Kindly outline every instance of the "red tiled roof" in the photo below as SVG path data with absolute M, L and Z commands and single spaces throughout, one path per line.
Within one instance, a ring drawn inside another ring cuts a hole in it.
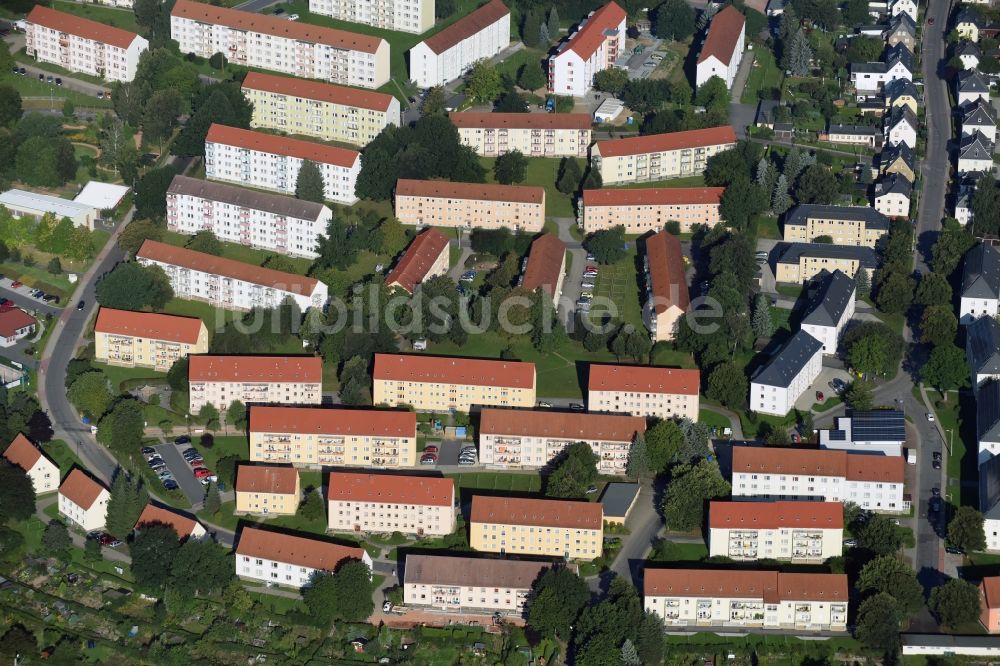
M 582 113 L 510 113 L 488 112 L 461 112 L 449 114 L 449 118 L 457 128 L 483 128 L 548 129 L 568 129 L 587 130 L 592 128 L 593 120 L 590 114 Z
M 375 53 L 386 40 L 377 37 L 309 24 L 261 14 L 216 6 L 190 0 L 177 0 L 170 15 L 210 24 L 223 25 L 233 29 L 271 35 L 304 42 L 323 44 L 343 49 Z
M 433 228 L 428 228 L 417 236 L 413 240 L 393 269 L 386 277 L 386 285 L 391 286 L 395 284 L 412 294 L 418 284 L 424 281 L 428 273 L 443 252 L 448 252 L 449 240 L 444 234 Z
M 398 179 L 396 187 L 396 195 L 436 198 L 449 198 L 514 202 L 538 204 L 544 204 L 545 194 L 544 187 L 537 186 L 463 183 L 437 180 Z
M 454 505 L 454 483 L 450 478 L 409 475 L 396 475 L 333 471 L 328 474 L 328 501 L 377 503 L 390 504 L 405 504 L 450 507 Z
M 36 464 L 43 454 L 25 435 L 18 433 L 8 447 L 4 450 L 3 455 L 10 462 L 20 467 L 26 472 L 30 471 Z
M 416 434 L 416 417 L 414 412 L 408 411 L 365 409 L 340 409 L 280 406 L 252 406 L 249 411 L 249 428 L 251 433 L 338 434 L 365 436 L 405 437 L 414 438 Z
M 235 487 L 236 492 L 247 492 L 288 495 L 296 493 L 299 479 L 298 469 L 291 467 L 264 465 L 254 465 L 242 464 L 238 466 Z
M 728 66 L 734 55 L 738 39 L 744 30 L 745 22 L 745 16 L 737 9 L 731 5 L 723 9 L 712 19 L 707 36 L 697 62 L 700 63 L 713 56 L 723 64 Z
M 982 584 L 985 604 L 987 608 L 992 609 L 1000 608 L 1000 576 L 983 577 Z
M 631 442 L 637 433 L 644 433 L 646 429 L 646 418 L 625 415 L 578 412 L 558 412 L 547 410 L 510 410 L 486 408 L 480 411 L 480 435 L 525 436 L 537 436 L 577 441 L 588 440 Z
M 734 598 L 761 599 L 769 603 L 784 601 L 811 601 L 848 602 L 847 576 L 843 574 L 810 573 L 802 574 L 790 574 L 772 571 L 692 569 L 656 569 L 646 568 L 644 574 L 644 597 Z
M 160 523 L 172 527 L 181 539 L 191 536 L 198 524 L 198 520 L 171 509 L 150 504 L 146 505 L 136 523 L 135 529 L 145 524 Z
M 605 32 L 609 30 L 616 30 L 621 23 L 626 20 L 626 13 L 616 2 L 610 2 L 595 11 L 585 20 L 585 24 L 571 36 L 565 47 L 577 53 L 585 61 L 589 59 L 605 40 Z
M 199 354 L 189 356 L 189 382 L 251 382 L 272 383 L 291 382 L 320 384 L 322 380 L 322 358 L 318 356 L 252 356 Z
M 619 391 L 693 395 L 697 395 L 700 387 L 700 375 L 698 369 L 686 369 L 651 366 L 635 366 L 591 364 L 589 370 L 588 391 Z
M 137 34 L 123 29 L 114 27 L 95 21 L 40 5 L 35 5 L 25 19 L 27 23 L 32 23 L 55 30 L 75 35 L 82 38 L 114 46 L 121 49 L 128 49 L 135 39 L 140 38 Z
M 540 288 L 551 296 L 555 296 L 555 289 L 563 272 L 566 246 L 555 234 L 546 233 L 534 240 L 531 245 L 521 287 L 533 291 Z
M 242 88 L 286 95 L 353 107 L 363 108 L 384 112 L 388 110 L 393 100 L 393 96 L 369 90 L 365 90 L 304 79 L 257 72 L 249 72 L 243 81 Z
M 767 529 L 798 528 L 843 529 L 843 505 L 839 502 L 805 501 L 749 502 L 711 501 L 710 505 L 709 518 L 709 527 L 715 529 Z
M 687 205 L 710 204 L 718 205 L 725 190 L 723 187 L 697 187 L 693 188 L 623 188 L 587 189 L 583 191 L 583 207 L 643 205 Z
M 317 539 L 298 536 L 252 527 L 246 527 L 240 532 L 236 555 L 264 559 L 325 571 L 335 571 L 340 563 L 347 559 L 363 560 L 365 553 L 361 548 L 345 546 Z
M 288 156 L 325 164 L 330 164 L 347 168 L 352 168 L 359 159 L 360 154 L 354 150 L 271 134 L 212 123 L 206 136 L 206 142 L 210 142 L 247 149 L 253 151 Z
M 477 495 L 472 498 L 471 523 L 551 527 L 594 530 L 603 528 L 603 506 L 598 502 L 585 502 L 564 500 L 503 497 Z
M 731 125 L 710 128 L 641 136 L 606 140 L 597 142 L 596 148 L 602 158 L 650 153 L 716 145 L 736 144 L 736 135 Z
M 85 510 L 89 510 L 102 492 L 106 490 L 103 486 L 89 476 L 79 468 L 74 468 L 59 487 L 59 493 L 78 506 Z
M 423 355 L 406 355 L 377 353 L 375 357 L 373 380 L 423 382 L 515 388 L 531 388 L 535 386 L 535 363 L 504 360 L 451 357 Z
M 654 307 L 657 314 L 662 313 L 675 306 L 686 313 L 690 300 L 682 253 L 679 239 L 666 231 L 662 231 L 646 239 L 645 248 L 648 260 Z
M 101 307 L 95 325 L 95 332 L 191 344 L 195 344 L 204 325 L 198 318 L 146 312 L 137 312 Z
M 509 16 L 510 10 L 499 0 L 492 0 L 486 4 L 425 40 L 422 42 L 435 53 L 439 55 L 468 38 L 495 23 L 504 16 Z
M 261 285 L 305 296 L 311 296 L 319 282 L 313 278 L 262 267 L 152 240 L 145 240 L 136 255 L 137 258 L 154 261 Z
M 852 454 L 839 450 L 801 449 L 778 447 L 737 446 L 733 450 L 733 473 L 759 473 L 783 475 L 803 475 L 844 477 L 849 480 L 903 483 L 906 466 L 901 456 L 873 456 L 861 454 Z
M 877 482 L 903 483 L 905 476 L 905 462 L 903 456 L 875 456 L 855 454 L 847 454 L 846 475 L 849 480 Z
M 36 320 L 21 309 L 14 308 L 0 314 L 0 337 L 11 337 L 15 335 L 18 330 L 36 324 Z
M 779 599 L 784 600 L 804 601 L 847 602 L 848 598 L 847 574 L 799 573 L 778 573 L 777 575 L 777 590 Z

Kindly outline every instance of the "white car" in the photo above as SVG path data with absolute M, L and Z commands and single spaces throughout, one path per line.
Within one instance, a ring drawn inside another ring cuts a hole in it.
M 290 14 L 287 16 L 287 20 L 292 21 L 296 21 L 301 17 L 297 14 Z
M 383 603 L 382 610 L 387 613 L 391 611 L 393 606 L 391 601 L 387 600 Z
M 927 414 L 926 412 L 926 418 L 928 422 L 933 422 L 935 421 L 935 417 L 933 413 L 928 412 Z

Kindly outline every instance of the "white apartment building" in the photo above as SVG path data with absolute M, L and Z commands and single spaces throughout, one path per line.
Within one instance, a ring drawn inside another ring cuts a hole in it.
M 4 451 L 3 456 L 8 462 L 21 468 L 31 481 L 36 496 L 56 491 L 59 487 L 60 477 L 60 468 L 36 446 L 22 434 L 18 433 Z
M 544 188 L 539 186 L 465 183 L 431 180 L 398 179 L 395 191 L 395 215 L 403 224 L 412 225 L 471 229 L 476 228 L 498 229 L 505 228 L 514 231 L 540 232 L 544 225 L 546 196 Z
M 373 564 L 371 558 L 363 548 L 344 546 L 320 539 L 297 536 L 248 526 L 243 528 L 239 534 L 235 554 L 236 575 L 242 579 L 286 586 L 299 589 L 308 585 L 316 573 L 333 573 L 346 561 L 359 560 L 372 569 Z
M 820 448 L 845 450 L 851 453 L 863 453 L 896 457 L 904 456 L 903 447 L 906 441 L 905 415 L 901 410 L 878 409 L 870 411 L 851 410 L 850 415 L 835 418 L 835 428 L 818 430 Z
M 699 187 L 695 188 L 630 188 L 584 189 L 578 220 L 585 234 L 624 225 L 626 234 L 642 235 L 650 231 L 659 232 L 669 220 L 679 222 L 682 233 L 690 233 L 695 225 L 714 226 L 720 221 L 720 203 L 725 187 Z
M 592 89 L 594 77 L 598 72 L 614 67 L 619 55 L 624 54 L 626 35 L 626 13 L 619 5 L 612 1 L 591 13 L 549 59 L 549 70 L 548 91 L 555 94 L 582 97 Z
M 849 599 L 847 574 L 801 573 L 784 573 L 772 571 L 688 569 L 653 569 L 646 567 L 644 574 L 644 605 L 646 610 L 660 616 L 668 627 L 681 626 L 729 629 L 748 627 L 802 631 L 846 631 Z
M 703 174 L 708 158 L 736 145 L 736 135 L 731 125 L 711 128 L 598 141 L 591 151 L 592 166 L 600 172 L 604 186 L 621 183 L 646 182 Z
M 213 355 L 189 355 L 190 413 L 197 414 L 203 405 L 210 404 L 222 411 L 228 408 L 232 402 L 238 400 L 245 404 L 286 404 L 293 405 L 320 404 L 322 397 L 322 358 L 318 356 L 259 356 Z
M 750 403 L 751 410 L 761 413 L 782 416 L 788 413 L 794 407 L 796 402 L 809 388 L 818 376 L 822 368 L 823 344 L 803 329 L 799 329 L 786 344 L 751 380 Z
M 442 85 L 460 77 L 478 61 L 494 57 L 510 44 L 510 10 L 499 0 L 491 1 L 437 33 L 415 45 L 409 52 L 409 67 L 410 79 L 420 87 L 427 88 Z
M 734 6 L 728 6 L 713 17 L 696 64 L 696 89 L 708 82 L 713 77 L 718 77 L 726 83 L 727 88 L 731 90 L 745 50 L 745 26 L 746 20 L 743 14 Z
M 800 325 L 801 329 L 821 343 L 823 355 L 833 355 L 837 353 L 840 336 L 845 326 L 855 313 L 856 301 L 856 282 L 838 269 L 825 278 L 823 286 L 810 304 Z
M 479 438 L 479 460 L 484 466 L 502 469 L 537 469 L 545 467 L 567 447 L 579 442 L 586 442 L 598 457 L 598 470 L 603 474 L 624 474 L 631 446 L 637 435 L 646 432 L 646 419 L 634 416 L 587 413 L 554 412 L 547 410 L 521 410 L 483 409 L 480 413 Z
M 976 398 L 977 465 L 982 465 L 994 457 L 1000 454 L 1000 381 L 987 381 L 977 390 Z
M 192 53 L 206 59 L 221 51 L 232 64 L 280 72 L 302 78 L 367 88 L 377 88 L 388 82 L 390 77 L 390 45 L 382 38 L 293 21 L 280 17 L 216 6 L 191 0 L 177 0 L 171 12 L 171 38 L 178 42 L 181 53 Z
M 1000 305 L 1000 251 L 990 244 L 978 243 L 965 256 L 960 301 L 960 323 L 967 324 L 982 316 L 997 316 Z
M 901 513 L 909 510 L 910 502 L 904 499 L 905 462 L 903 458 L 850 453 L 840 450 L 776 448 L 738 446 L 733 448 L 732 473 L 732 495 L 734 499 L 787 500 L 815 500 L 831 502 L 852 502 L 866 510 L 890 513 Z
M 329 16 L 337 20 L 368 25 L 381 29 L 421 34 L 434 26 L 435 16 L 435 0 L 309 0 L 309 13 Z
M 130 82 L 134 79 L 140 55 L 149 45 L 147 40 L 134 33 L 37 4 L 25 19 L 25 53 L 39 61 L 55 64 L 72 72 L 80 72 L 112 81 Z
M 589 369 L 587 409 L 592 412 L 625 413 L 640 417 L 656 417 L 661 419 L 686 418 L 697 421 L 699 410 L 700 375 L 698 369 L 687 369 L 647 366 L 634 366 L 590 364 Z
M 545 571 L 553 566 L 550 562 L 435 555 L 411 555 L 406 556 L 403 585 L 404 604 L 409 607 L 423 607 L 456 613 L 483 612 L 499 612 L 523 617 L 529 594 L 535 582 Z
M 327 482 L 328 530 L 344 532 L 389 533 L 396 532 L 415 535 L 419 537 L 430 535 L 441 536 L 453 533 L 456 526 L 455 493 L 453 480 L 449 478 L 407 475 L 397 475 L 334 471 L 329 473 Z
M 204 301 L 226 309 L 239 310 L 277 307 L 287 298 L 292 299 L 303 312 L 310 307 L 322 307 L 328 299 L 328 287 L 324 282 L 311 278 L 245 263 L 147 239 L 136 254 L 136 260 L 144 266 L 160 266 L 170 280 L 175 296 L 179 298 Z
M 592 117 L 586 113 L 523 113 L 464 112 L 450 114 L 449 118 L 458 130 L 461 142 L 475 150 L 478 155 L 492 157 L 516 150 L 529 157 L 587 157 L 592 135 Z
M 763 559 L 787 560 L 798 563 L 818 563 L 843 554 L 843 505 L 836 502 L 811 501 L 741 502 L 711 501 L 709 509 L 709 555 L 725 557 L 739 561 L 755 561 Z
M 304 160 L 309 160 L 317 165 L 323 177 L 325 198 L 343 204 L 356 203 L 355 185 L 360 168 L 360 153 L 353 150 L 221 125 L 213 124 L 207 133 L 205 151 L 206 178 L 294 195 L 299 171 Z
M 110 496 L 109 491 L 79 468 L 74 468 L 59 487 L 57 503 L 59 515 L 63 516 L 81 529 L 88 532 L 101 529 L 106 525 L 107 507 Z

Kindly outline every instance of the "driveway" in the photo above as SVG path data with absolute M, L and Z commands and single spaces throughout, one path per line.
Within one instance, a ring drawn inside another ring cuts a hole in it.
M 817 402 L 816 397 L 816 391 L 822 392 L 826 401 L 836 397 L 836 393 L 830 386 L 830 382 L 836 378 L 840 379 L 848 385 L 852 380 L 850 374 L 842 369 L 827 367 L 823 367 L 817 378 L 812 384 L 799 398 L 795 404 L 795 408 L 801 411 L 811 411 L 813 405 Z
M 181 490 L 194 507 L 200 506 L 204 499 L 205 493 L 205 487 L 194 477 L 192 469 L 186 462 L 181 454 L 182 448 L 186 449 L 190 444 L 179 446 L 172 443 L 163 443 L 153 447 L 161 456 L 177 482 Z
M 558 226 L 558 237 L 567 245 L 568 251 L 572 259 L 571 265 L 563 282 L 563 290 L 560 298 L 559 309 L 560 316 L 565 326 L 569 327 L 573 322 L 575 307 L 581 292 L 581 285 L 583 272 L 586 265 L 586 251 L 581 247 L 580 242 L 572 237 L 570 230 L 576 223 L 575 218 L 553 218 Z

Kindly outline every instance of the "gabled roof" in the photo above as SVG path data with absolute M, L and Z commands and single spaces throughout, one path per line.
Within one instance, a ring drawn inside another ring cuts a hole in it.
M 772 604 L 784 601 L 819 601 L 849 603 L 848 582 L 846 574 L 811 573 L 785 573 L 773 571 L 689 569 L 655 569 L 646 567 L 644 575 L 644 597 L 679 597 L 727 599 L 739 598 L 756 599 Z
M 189 364 L 189 382 L 307 383 L 322 383 L 323 360 L 320 356 L 304 355 L 269 356 L 263 355 L 237 355 L 193 354 L 188 356 Z
M 843 134 L 859 136 L 877 136 L 879 133 L 877 129 L 871 126 L 842 124 L 830 124 L 828 131 L 831 134 Z
M 596 143 L 596 149 L 602 158 L 650 153 L 728 144 L 735 144 L 737 139 L 733 127 L 728 125 L 709 128 L 623 138 L 602 140 Z
M 596 530 L 601 529 L 603 522 L 603 512 L 602 505 L 596 502 L 576 501 L 556 499 L 537 499 L 476 495 L 472 498 L 471 523 L 497 524 Z
M 680 242 L 678 238 L 665 230 L 645 239 L 645 248 L 655 312 L 659 315 L 672 307 L 678 308 L 685 313 L 691 304 Z
M 710 501 L 709 525 L 710 529 L 794 529 L 798 528 L 843 529 L 843 504 L 839 502 L 811 501 Z
M 889 221 L 887 217 L 870 206 L 843 206 L 819 204 L 799 204 L 787 213 L 784 222 L 785 226 L 806 226 L 808 221 L 812 219 L 858 221 L 864 222 L 866 229 L 880 229 L 889 230 Z
M 350 502 L 431 506 L 450 508 L 454 502 L 454 483 L 451 478 L 408 475 L 377 474 L 365 472 L 330 471 L 327 481 L 327 502 Z
M 36 324 L 36 320 L 24 311 L 18 308 L 13 308 L 4 312 L 0 312 L 0 337 L 12 337 L 20 330 Z
M 277 215 L 313 221 L 318 219 L 326 209 L 325 205 L 280 194 L 258 191 L 223 183 L 176 175 L 167 190 L 167 195 L 175 195 L 190 196 L 230 205 L 236 207 L 263 211 Z
M 149 503 L 142 512 L 136 523 L 135 529 L 145 524 L 160 523 L 172 527 L 181 539 L 190 537 L 198 524 L 197 520 L 168 507 L 162 507 Z
M 890 18 L 889 23 L 889 32 L 892 33 L 903 31 L 915 36 L 916 33 L 916 23 L 909 14 L 905 12 L 902 12 Z
M 141 39 L 137 34 L 129 31 L 65 12 L 60 11 L 41 5 L 35 5 L 25 19 L 26 23 L 33 23 L 54 30 L 71 34 L 89 40 L 104 44 L 108 44 L 121 49 L 127 49 L 137 39 Z
M 610 32 L 615 31 L 620 24 L 626 20 L 626 13 L 616 2 L 609 2 L 590 14 L 580 25 L 577 31 L 572 34 L 567 42 L 563 43 L 559 48 L 559 53 L 567 49 L 575 52 L 585 61 L 591 57 L 604 41 Z
M 545 199 L 545 189 L 540 186 L 467 183 L 436 180 L 398 179 L 395 190 L 396 196 L 411 196 L 435 198 L 500 201 L 533 204 L 543 204 Z M 517 115 L 530 115 L 528 114 L 513 114 Z
M 983 133 L 977 130 L 973 135 L 964 137 L 960 143 L 959 160 L 993 160 L 993 145 Z
M 813 357 L 822 350 L 822 343 L 808 333 L 800 329 L 791 338 L 786 344 L 756 375 L 753 379 L 753 383 L 786 388 L 790 385 L 792 381 Z
M 201 319 L 189 317 L 148 312 L 138 312 L 101 307 L 94 327 L 95 333 L 99 333 L 166 341 L 188 344 L 196 344 L 201 332 L 205 327 Z
M 837 270 L 827 276 L 821 289 L 810 305 L 801 323 L 805 325 L 830 326 L 836 326 L 855 296 L 855 281 L 839 270 Z
M 84 510 L 89 510 L 102 492 L 108 492 L 105 488 L 79 468 L 74 468 L 59 487 L 59 493 Z
M 850 63 L 850 69 L 851 73 L 872 74 L 885 74 L 888 70 L 888 65 L 884 62 L 866 62 L 864 63 Z
M 975 8 L 969 7 L 962 7 L 955 15 L 954 24 L 957 26 L 964 23 L 972 24 L 982 28 L 983 22 L 979 12 Z
M 973 374 L 1000 375 L 1000 326 L 994 318 L 989 316 L 983 316 L 974 321 L 966 327 L 966 350 L 968 363 Z
M 566 249 L 566 245 L 555 234 L 547 233 L 535 239 L 531 245 L 521 286 L 529 290 L 541 289 L 550 296 L 556 296 L 555 291 L 559 280 L 562 276 Z
M 909 180 L 900 174 L 896 173 L 892 173 L 883 177 L 874 187 L 874 193 L 876 198 L 893 194 L 900 194 L 906 197 L 910 197 L 912 190 L 912 186 Z
M 399 354 L 377 353 L 374 360 L 373 380 L 484 386 L 515 388 L 534 388 L 536 375 L 534 363 L 507 360 L 435 356 L 420 354 Z
M 991 245 L 980 243 L 967 252 L 964 259 L 964 265 L 961 297 L 966 298 L 991 299 L 1000 299 L 1000 252 Z
M 470 587 L 513 589 L 530 589 L 535 581 L 548 569 L 553 566 L 551 562 L 484 558 L 441 555 L 419 555 L 413 554 L 406 557 L 404 572 L 404 584 L 440 585 Z
M 746 20 L 744 15 L 734 6 L 728 5 L 712 18 L 707 35 L 697 62 L 700 64 L 712 56 L 724 65 L 728 66 L 734 57 L 738 41 L 744 31 Z
M 878 261 L 876 253 L 872 248 L 861 246 L 843 246 L 821 243 L 787 243 L 779 256 L 777 263 L 790 263 L 799 264 L 801 257 L 809 257 L 835 259 L 848 259 L 860 261 L 860 265 L 868 269 L 873 269 L 877 267 Z
M 299 474 L 297 468 L 274 465 L 258 465 L 242 464 L 237 466 L 235 489 L 236 493 L 256 493 L 290 495 L 296 493 L 299 485 Z
M 913 65 L 913 53 L 904 42 L 898 42 L 895 46 L 891 46 L 886 49 L 884 56 L 884 60 L 887 64 L 890 70 L 896 62 L 900 62 L 907 70 L 912 71 Z
M 479 32 L 492 25 L 505 16 L 509 17 L 510 11 L 500 0 L 491 0 L 491 1 L 437 33 L 423 41 L 430 50 L 439 55 Z
M 994 380 L 989 380 L 980 387 L 976 399 L 977 425 L 977 442 L 1000 442 L 1000 381 Z
M 251 433 L 268 433 L 348 435 L 361 437 L 370 436 L 412 438 L 416 436 L 416 415 L 413 411 L 364 409 L 337 409 L 317 407 L 273 406 L 260 405 L 250 407 L 249 429 Z
M 893 107 L 886 124 L 890 128 L 894 128 L 901 123 L 906 122 L 912 129 L 917 130 L 919 125 L 917 117 L 913 112 L 910 107 L 906 105 Z
M 370 90 L 354 88 L 294 77 L 282 76 L 269 73 L 250 71 L 242 82 L 242 90 L 256 90 L 351 107 L 362 108 L 385 113 L 392 104 L 394 98 L 390 95 Z
M 1000 456 L 993 456 L 979 466 L 979 510 L 987 520 L 1000 520 Z
M 909 96 L 918 101 L 922 98 L 921 94 L 911 80 L 899 78 L 885 83 L 883 90 L 886 97 L 890 99 L 895 99 L 902 96 Z M 906 16 L 904 13 L 900 16 Z
M 968 69 L 958 74 L 957 82 L 957 88 L 959 92 L 966 93 L 989 93 L 989 85 L 983 76 L 976 70 Z
M 480 413 L 480 423 L 479 430 L 481 435 L 508 436 L 524 436 L 579 441 L 632 442 L 637 433 L 644 433 L 646 429 L 646 418 L 620 414 L 562 412 L 547 410 L 515 410 L 491 408 L 483 408 Z
M 987 608 L 992 609 L 996 609 L 1000 608 L 1000 576 L 983 577 L 982 583 L 984 596 L 984 601 Z
M 365 552 L 362 548 L 345 546 L 316 538 L 310 538 L 252 527 L 244 527 L 239 536 L 239 542 L 235 550 L 237 555 L 264 559 L 325 571 L 335 571 L 344 560 L 351 559 L 364 560 Z
M 686 369 L 657 366 L 635 366 L 604 364 L 591 364 L 589 368 L 588 391 L 617 391 L 668 394 L 697 395 L 700 388 L 700 372 L 696 369 Z
M 962 110 L 962 125 L 982 126 L 987 125 L 995 126 L 997 118 L 993 105 L 978 97 L 974 103 L 966 104 Z
M 412 294 L 418 284 L 422 283 L 442 253 L 448 250 L 449 240 L 443 233 L 433 228 L 429 228 L 416 236 L 392 270 L 387 276 L 385 283 L 390 286 L 397 284 L 403 289 Z
M 973 42 L 966 40 L 961 40 L 955 48 L 955 56 L 971 55 L 977 58 L 982 58 L 982 53 L 978 45 Z
M 341 147 L 277 135 L 264 132 L 228 126 L 217 123 L 212 123 L 205 138 L 207 143 L 216 143 L 252 151 L 287 156 L 319 163 L 351 168 L 358 162 L 360 155 L 357 151 Z
M 607 188 L 583 190 L 583 205 L 585 210 L 589 207 L 634 205 L 639 206 L 670 205 L 680 206 L 689 205 L 719 205 L 725 189 L 724 187 L 694 187 L 686 188 L 658 187 L 652 188 L 645 187 L 641 188 Z
M 876 456 L 864 454 L 853 454 L 843 450 L 798 449 L 784 447 L 734 446 L 733 451 L 732 473 L 843 477 L 850 481 L 903 483 L 905 475 L 905 462 L 901 456 Z
M 3 453 L 3 457 L 13 464 L 22 468 L 27 473 L 33 469 L 40 459 L 44 457 L 47 459 L 39 448 L 34 445 L 25 435 L 18 433 Z
M 497 112 L 458 112 L 448 114 L 449 120 L 458 128 L 499 129 L 507 128 L 520 129 L 564 129 L 591 130 L 593 123 L 593 117 L 587 113 L 537 113 Z
M 901 142 L 895 145 L 888 145 L 884 147 L 879 157 L 880 165 L 884 168 L 889 166 L 898 160 L 901 160 L 912 169 L 914 166 L 914 156 L 912 148 L 906 142 Z M 886 218 L 886 225 L 888 225 L 888 218 Z

